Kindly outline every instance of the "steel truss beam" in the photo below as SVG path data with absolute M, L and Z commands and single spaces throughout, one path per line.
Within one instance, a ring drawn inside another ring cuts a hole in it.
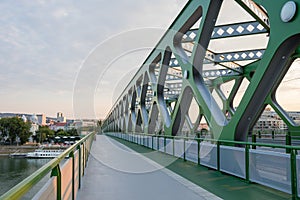
M 286 1 L 282 0 L 235 0 L 244 14 L 252 17 L 255 21 L 246 22 L 242 21 L 234 24 L 216 25 L 216 23 L 223 0 L 190 0 L 137 72 L 110 111 L 105 119 L 102 127 L 104 131 L 115 131 L 173 135 L 181 134 L 185 123 L 191 135 L 198 130 L 201 118 L 206 120 L 210 132 L 214 138 L 230 140 L 246 140 L 249 132 L 266 106 L 270 104 L 288 126 L 291 133 L 295 135 L 300 133 L 300 126 L 294 126 L 283 109 L 278 105 L 275 95 L 277 88 L 294 59 L 299 56 L 300 32 L 300 15 L 298 10 L 287 23 L 281 20 L 280 15 Z M 229 51 L 214 52 L 208 49 L 209 42 L 226 42 L 229 47 L 233 38 L 252 37 L 263 37 L 267 41 L 264 47 L 249 48 L 247 44 L 235 51 Z M 198 118 L 192 123 L 190 112 L 193 102 L 199 109 Z M 245 88 L 243 93 L 239 94 L 244 79 L 249 80 L 249 85 Z M 239 104 L 234 107 L 234 100 L 241 94 Z M 225 89 L 227 84 L 231 84 L 231 89 Z M 296 4 L 300 6 L 300 0 L 295 0 Z M 193 27 L 200 20 L 198 27 Z M 235 11 L 230 10 L 229 14 Z
M 218 39 L 232 37 L 243 36 L 248 35 L 261 34 L 268 33 L 267 29 L 262 26 L 259 22 L 253 21 L 255 22 L 247 22 L 231 24 L 218 26 L 215 27 L 213 32 L 212 33 L 211 39 Z M 193 29 L 193 30 L 188 31 L 183 39 L 183 42 L 192 42 L 196 38 L 198 30 L 197 29 Z

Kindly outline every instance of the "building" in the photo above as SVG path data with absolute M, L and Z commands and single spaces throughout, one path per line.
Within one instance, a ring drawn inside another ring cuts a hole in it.
M 32 134 L 29 139 L 29 142 L 33 142 L 34 140 L 35 137 L 36 139 L 36 133 L 39 129 L 38 118 L 36 114 L 33 114 L 30 118 L 30 119 L 31 124 L 30 131 Z M 23 120 L 25 120 L 24 118 Z
M 66 117 L 63 116 L 63 113 L 59 112 L 57 114 L 57 122 L 60 122 L 65 123 L 66 121 Z
M 55 123 L 50 125 L 49 128 L 54 131 L 62 130 L 66 131 L 67 129 L 67 123 L 65 122 L 57 122 Z
M 37 116 L 38 124 L 42 126 L 45 126 L 46 124 L 46 115 L 44 114 L 37 114 L 39 115 L 35 115 Z
M 276 112 L 269 109 L 266 109 L 262 114 L 259 119 L 256 123 L 253 129 L 255 131 L 261 131 L 274 130 L 278 130 L 283 131 L 288 129 L 287 125 L 284 122 L 278 115 Z M 288 114 L 291 116 L 291 113 Z

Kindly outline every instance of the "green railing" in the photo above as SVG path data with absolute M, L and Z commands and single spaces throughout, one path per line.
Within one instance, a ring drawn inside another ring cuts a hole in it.
M 77 190 L 81 187 L 81 176 L 84 175 L 84 169 L 86 165 L 88 158 L 91 146 L 95 136 L 94 131 L 85 136 L 80 140 L 66 150 L 56 158 L 53 159 L 39 169 L 14 187 L 0 197 L 1 200 L 4 199 L 10 200 L 11 199 L 19 199 L 25 195 L 32 187 L 36 185 L 39 181 L 50 173 L 50 177 L 56 177 L 54 181 L 56 197 L 57 200 L 63 199 L 62 195 L 66 191 L 62 191 L 62 176 L 64 175 L 61 171 L 60 163 L 67 157 L 70 158 L 66 160 L 70 163 L 72 169 L 71 186 L 71 195 L 72 199 L 76 199 L 76 194 Z M 76 159 L 78 163 L 75 163 L 75 153 L 76 155 Z M 79 174 L 76 180 L 75 174 Z M 74 171 L 76 170 L 75 166 L 79 166 L 77 168 L 78 171 Z M 77 184 L 74 183 L 78 180 Z
M 248 182 L 252 182 L 249 178 L 250 164 L 249 153 L 250 149 L 254 150 L 258 147 L 265 147 L 281 149 L 285 149 L 285 153 L 291 157 L 289 157 L 290 163 L 290 177 L 288 177 L 290 181 L 292 198 L 294 199 L 298 199 L 298 178 L 299 174 L 297 174 L 297 155 L 297 151 L 300 150 L 300 146 L 296 146 L 275 144 L 249 142 L 247 142 L 220 140 L 205 138 L 190 137 L 178 136 L 171 136 L 159 135 L 134 133 L 130 134 L 128 138 L 126 138 L 126 134 L 120 133 L 115 134 L 122 134 L 121 138 L 137 144 L 142 144 L 142 142 L 143 137 L 150 137 L 151 143 L 152 144 L 150 148 L 153 150 L 156 149 L 166 153 L 166 139 L 169 139 L 173 140 L 172 144 L 173 152 L 170 154 L 174 156 L 175 148 L 175 144 L 174 140 L 183 140 L 183 153 L 182 158 L 186 161 L 186 152 L 187 148 L 186 141 L 196 141 L 198 145 L 197 146 L 197 150 L 198 164 L 200 164 L 200 142 L 208 142 L 212 144 L 216 145 L 217 150 L 216 151 L 217 163 L 216 170 L 220 171 L 220 161 L 221 163 L 220 154 L 220 149 L 221 145 L 235 147 L 239 147 L 244 149 L 245 156 L 244 154 L 245 164 L 245 175 L 244 179 Z M 159 138 L 163 138 L 164 142 L 163 143 L 163 150 L 160 146 Z M 149 142 L 147 139 L 147 144 L 143 144 L 144 146 L 149 147 Z M 157 146 L 154 147 L 154 139 L 158 141 L 155 142 Z M 111 135 L 111 132 L 106 134 Z

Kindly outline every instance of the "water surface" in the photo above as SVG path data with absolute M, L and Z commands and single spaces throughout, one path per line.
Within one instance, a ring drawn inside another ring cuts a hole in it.
M 16 185 L 27 177 L 33 173 L 38 169 L 51 160 L 52 159 L 34 159 L 18 158 L 0 157 L 0 196 Z M 36 188 L 40 188 L 43 186 L 44 182 L 43 180 Z M 37 191 L 33 191 L 30 193 L 34 193 Z

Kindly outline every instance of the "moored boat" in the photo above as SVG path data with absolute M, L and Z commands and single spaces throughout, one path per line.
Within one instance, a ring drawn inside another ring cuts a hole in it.
M 26 158 L 54 158 L 58 156 L 62 153 L 64 152 L 64 150 L 58 149 L 37 149 L 33 152 L 31 152 L 27 153 Z
M 25 158 L 27 155 L 27 153 L 22 153 L 17 152 L 9 154 L 9 157 L 14 158 Z

